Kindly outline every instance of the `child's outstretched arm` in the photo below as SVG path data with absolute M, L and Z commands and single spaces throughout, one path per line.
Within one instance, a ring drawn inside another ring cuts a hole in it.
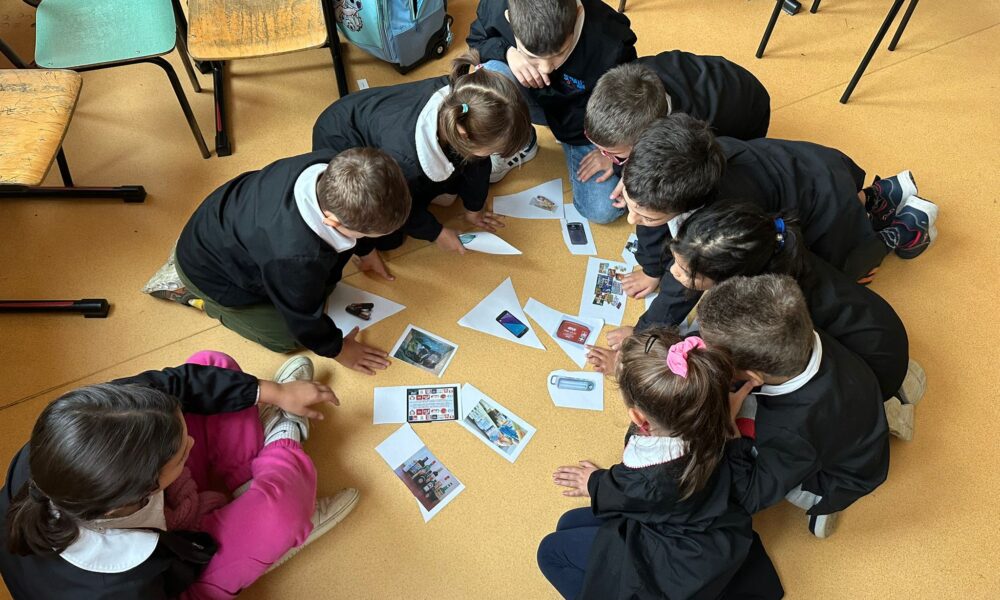
M 751 449 L 747 452 L 749 440 L 745 437 L 727 446 L 727 458 L 733 471 L 733 497 L 749 514 L 754 514 L 781 501 L 788 492 L 819 470 L 818 456 L 814 448 L 793 431 L 783 429 L 768 435 L 768 441 L 763 444 L 750 443 Z
M 131 384 L 156 389 L 177 398 L 181 403 L 183 411 L 198 414 L 214 414 L 239 411 L 252 406 L 257 402 L 259 386 L 258 378 L 240 371 L 218 367 L 194 364 L 185 364 L 175 367 L 147 371 L 134 376 L 114 380 L 110 383 L 121 385 Z

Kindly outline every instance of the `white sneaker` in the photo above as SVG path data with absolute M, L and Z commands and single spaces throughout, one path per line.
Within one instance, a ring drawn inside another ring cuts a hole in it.
M 300 380 L 307 381 L 312 381 L 314 376 L 314 365 L 310 358 L 303 356 L 295 356 L 288 359 L 276 372 L 273 379 L 277 383 L 282 384 L 287 382 Z
M 810 532 L 818 538 L 823 539 L 830 537 L 835 532 L 839 519 L 840 512 L 836 512 L 825 515 L 812 515 L 808 516 L 808 525 Z
M 502 157 L 498 154 L 491 155 L 492 171 L 490 177 L 490 183 L 496 183 L 503 179 L 513 168 L 518 167 L 531 160 L 537 155 L 538 149 L 538 144 L 536 139 L 523 149 L 511 157 Z
M 282 439 L 291 439 L 301 443 L 308 439 L 309 431 L 309 422 L 308 418 L 289 413 L 276 406 L 262 403 L 259 407 L 260 417 L 264 433 L 264 446 Z
M 323 497 L 317 498 L 315 511 L 312 517 L 313 529 L 304 542 L 299 546 L 291 549 L 269 567 L 266 572 L 273 570 L 286 562 L 303 548 L 326 533 L 339 523 L 354 509 L 359 499 L 359 491 L 349 488 L 339 492 L 333 497 Z
M 910 359 L 907 372 L 898 395 L 903 404 L 916 406 L 922 399 L 926 390 L 926 374 L 922 367 L 917 361 Z
M 903 404 L 898 397 L 895 396 L 884 402 L 885 412 L 890 433 L 906 441 L 912 440 L 914 431 L 915 416 L 914 405 L 910 404 Z

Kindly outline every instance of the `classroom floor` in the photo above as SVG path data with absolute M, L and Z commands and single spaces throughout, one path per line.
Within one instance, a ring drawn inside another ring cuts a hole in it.
M 755 519 L 791 599 L 904 598 L 994 598 L 1000 585 L 997 489 L 1000 483 L 995 366 L 1000 359 L 996 304 L 1000 225 L 994 177 L 1000 154 L 997 53 L 1000 48 L 1000 2 L 921 2 L 896 52 L 879 51 L 848 106 L 836 102 L 890 2 L 831 0 L 816 14 L 782 15 L 763 61 L 752 57 L 772 4 L 766 1 L 630 0 L 628 8 L 643 56 L 672 48 L 725 56 L 753 70 L 772 95 L 772 137 L 810 140 L 843 149 L 872 175 L 913 169 L 923 195 L 940 204 L 940 241 L 914 262 L 888 258 L 873 287 L 893 304 L 909 328 L 912 355 L 926 367 L 929 383 L 912 443 L 893 440 L 891 477 L 881 488 L 846 511 L 835 538 L 820 541 L 808 534 L 803 513 L 787 504 L 774 507 Z M 456 325 L 457 320 L 509 275 L 523 304 L 530 297 L 572 314 L 578 305 L 587 258 L 568 255 L 555 222 L 510 220 L 503 234 L 524 256 L 446 255 L 432 245 L 410 242 L 390 257 L 398 281 L 388 284 L 353 273 L 344 281 L 406 304 L 407 309 L 363 333 L 364 341 L 388 349 L 409 322 L 460 344 L 444 380 L 472 383 L 539 429 L 515 465 L 508 463 L 456 425 L 425 426 L 417 430 L 429 447 L 468 487 L 430 523 L 423 523 L 414 501 L 373 448 L 397 428 L 371 425 L 372 387 L 430 382 L 432 377 L 400 362 L 374 379 L 349 371 L 329 359 L 317 361 L 319 378 L 333 385 L 343 404 L 315 427 L 306 447 L 317 463 L 321 494 L 352 486 L 361 491 L 361 503 L 345 522 L 243 594 L 248 599 L 557 597 L 535 566 L 535 547 L 564 511 L 583 503 L 562 497 L 549 478 L 554 467 L 587 458 L 606 466 L 619 459 L 626 418 L 612 386 L 608 386 L 603 413 L 554 408 L 542 381 L 551 370 L 576 368 L 546 337 L 547 352 L 509 344 Z M 111 201 L 2 201 L 0 208 L 0 297 L 107 297 L 115 307 L 107 320 L 65 316 L 0 316 L 0 460 L 4 465 L 24 442 L 45 403 L 72 388 L 181 362 L 198 349 L 223 349 L 253 373 L 268 378 L 285 358 L 250 344 L 198 312 L 139 294 L 144 281 L 160 266 L 189 214 L 213 188 L 237 174 L 309 149 L 312 121 L 337 95 L 327 49 L 232 64 L 234 156 L 202 160 L 164 77 L 154 66 L 135 66 L 89 73 L 64 147 L 79 185 L 143 184 L 150 193 L 145 205 L 126 205 Z M 512 193 L 561 175 L 570 201 L 563 157 L 551 135 L 542 130 L 539 157 L 494 187 L 495 194 Z M 372 87 L 439 75 L 448 68 L 444 61 L 427 64 L 404 78 L 389 66 L 349 47 L 349 81 L 365 78 Z M 0 35 L 25 56 L 32 56 L 33 12 L 23 3 L 7 0 L 0 14 Z M 599 256 L 616 260 L 631 229 L 625 222 L 594 227 Z M 461 52 L 476 5 L 469 0 L 452 0 L 456 40 L 449 57 Z M 211 146 L 211 93 L 188 94 Z M 638 318 L 642 303 L 629 301 L 626 320 Z

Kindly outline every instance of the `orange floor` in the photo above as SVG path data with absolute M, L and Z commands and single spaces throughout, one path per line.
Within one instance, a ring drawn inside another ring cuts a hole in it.
M 914 262 L 888 258 L 873 287 L 898 310 L 910 332 L 911 354 L 925 365 L 930 383 L 912 443 L 893 441 L 890 480 L 846 512 L 836 536 L 824 542 L 809 536 L 799 510 L 778 505 L 755 520 L 792 599 L 917 598 L 995 598 L 1000 587 L 1000 539 L 997 534 L 1000 448 L 994 430 L 1000 417 L 993 391 L 997 386 L 998 207 L 994 185 L 1000 150 L 1000 114 L 997 109 L 1000 2 L 921 2 L 896 53 L 879 51 L 848 106 L 836 102 L 890 2 L 828 0 L 817 15 L 782 16 L 763 61 L 752 57 L 772 3 L 764 0 L 630 0 L 627 12 L 639 37 L 640 56 L 674 48 L 726 56 L 752 69 L 772 93 L 772 136 L 818 142 L 845 150 L 872 175 L 913 169 L 922 194 L 941 205 L 940 241 Z M 363 334 L 367 342 L 388 348 L 410 322 L 461 345 L 445 379 L 471 382 L 537 427 L 538 433 L 515 464 L 508 464 L 459 427 L 431 426 L 418 433 L 468 489 L 426 525 L 405 489 L 373 450 L 395 427 L 371 425 L 372 387 L 431 381 L 403 363 L 372 379 L 319 359 L 319 376 L 335 388 L 344 404 L 316 427 L 306 447 L 317 463 L 322 494 L 349 486 L 361 490 L 361 503 L 343 524 L 243 594 L 247 598 L 555 598 L 533 561 L 537 544 L 565 510 L 583 503 L 561 497 L 548 476 L 557 465 L 586 457 L 606 466 L 617 460 L 626 417 L 610 385 L 602 413 L 553 408 L 541 381 L 550 370 L 573 367 L 562 353 L 500 343 L 457 325 L 457 320 L 509 275 L 523 303 L 530 297 L 571 313 L 577 306 L 586 260 L 568 255 L 553 222 L 511 221 L 502 235 L 525 253 L 520 257 L 449 256 L 423 243 L 409 243 L 391 257 L 397 282 L 386 284 L 353 274 L 346 281 L 403 303 L 407 309 Z M 114 305 L 111 318 L 1 316 L 0 334 L 0 460 L 4 465 L 25 441 L 44 403 L 70 388 L 177 363 L 202 348 L 222 349 L 236 357 L 247 370 L 268 378 L 284 358 L 254 346 L 195 311 L 145 297 L 138 290 L 164 259 L 189 214 L 210 190 L 239 173 L 309 149 L 312 122 L 337 95 L 326 49 L 232 64 L 234 156 L 202 160 L 162 72 L 145 65 L 89 73 L 64 147 L 79 185 L 145 184 L 147 203 L 0 201 L 0 297 L 107 297 Z M 553 138 L 543 130 L 540 156 L 493 188 L 496 194 L 513 192 L 561 175 L 568 190 L 563 158 Z M 373 86 L 440 75 L 448 65 L 435 61 L 402 78 L 389 66 L 351 47 L 347 52 L 350 82 L 364 78 Z M 33 10 L 19 1 L 0 4 L 0 35 L 26 57 L 32 54 Z M 616 259 L 630 230 L 624 222 L 594 230 L 600 256 Z M 189 94 L 206 136 L 212 132 L 211 79 L 203 77 L 204 94 Z M 474 14 L 474 2 L 452 0 L 458 54 Z M 629 302 L 627 318 L 638 318 L 641 303 Z

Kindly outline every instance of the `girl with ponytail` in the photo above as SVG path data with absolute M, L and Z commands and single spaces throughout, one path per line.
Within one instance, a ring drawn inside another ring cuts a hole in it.
M 542 540 L 537 556 L 542 572 L 565 598 L 612 600 L 630 598 L 715 598 L 744 589 L 753 589 L 759 598 L 781 598 L 780 582 L 751 526 L 749 515 L 730 501 L 731 475 L 727 456 L 748 454 L 752 442 L 742 437 L 736 424 L 747 425 L 736 417 L 751 387 L 745 382 L 736 393 L 729 390 L 735 373 L 728 351 L 709 347 L 698 337 L 681 338 L 674 330 L 658 328 L 625 339 L 615 373 L 631 425 L 621 463 L 602 470 L 589 461 L 559 468 L 554 474 L 555 484 L 568 488 L 563 495 L 591 498 L 591 507 L 571 510 L 561 517 L 556 531 Z
M 374 241 L 376 250 L 359 259 L 361 268 L 391 279 L 377 250 L 389 250 L 401 244 L 406 235 L 437 243 L 442 249 L 462 254 L 466 251 L 455 230 L 444 228 L 428 210 L 430 203 L 449 204 L 458 196 L 462 199 L 468 223 L 477 228 L 492 231 L 504 225 L 494 214 L 485 210 L 491 171 L 490 154 L 512 154 L 527 145 L 533 132 L 526 104 L 516 84 L 498 73 L 482 69 L 477 52 L 471 51 L 454 60 L 451 75 L 385 87 L 362 90 L 337 100 L 320 115 L 313 129 L 313 150 L 328 148 L 340 151 L 359 146 L 375 147 L 387 152 L 399 163 L 409 184 L 413 202 L 410 218 L 402 230 Z

